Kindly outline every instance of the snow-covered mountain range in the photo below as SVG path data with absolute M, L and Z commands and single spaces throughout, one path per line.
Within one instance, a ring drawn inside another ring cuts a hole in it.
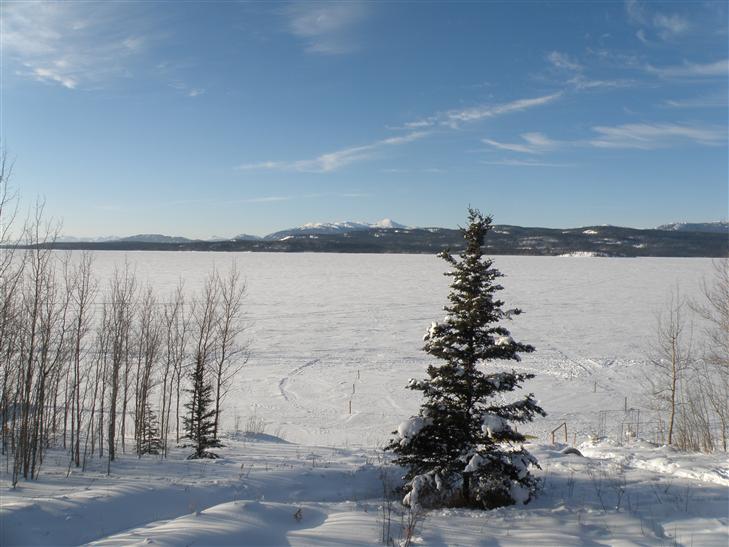
M 729 233 L 729 221 L 718 221 L 716 222 L 697 223 L 683 222 L 677 222 L 658 226 L 657 229 L 664 230 L 690 232 L 696 232 Z
M 101 242 L 117 241 L 122 238 L 115 236 L 89 237 L 78 237 L 74 236 L 60 235 L 57 240 L 58 242 L 73 243 Z
M 250 234 L 242 233 L 233 237 L 232 239 L 236 241 L 253 241 L 262 239 L 262 237 L 260 236 Z
M 169 236 L 161 234 L 141 234 L 125 237 L 84 237 L 62 236 L 57 239 L 58 243 L 98 243 L 117 242 L 149 244 L 199 244 L 219 242 L 270 242 L 321 236 L 333 236 L 349 234 L 361 236 L 371 233 L 376 237 L 388 234 L 392 235 L 413 234 L 426 231 L 432 233 L 453 231 L 445 228 L 419 228 L 407 226 L 386 218 L 373 223 L 348 221 L 336 222 L 314 222 L 272 233 L 262 237 L 244 233 L 229 238 L 214 236 L 202 239 L 194 239 L 177 236 Z M 657 226 L 656 230 L 669 232 L 729 234 L 729 222 L 725 221 L 699 223 L 678 222 Z M 595 235 L 601 229 L 622 229 L 615 226 L 603 226 L 577 230 L 589 235 Z M 535 230 L 560 232 L 556 229 L 522 228 L 514 226 L 510 230 Z M 571 230 L 562 230 L 562 234 L 567 234 Z
M 307 223 L 301 226 L 280 231 L 265 236 L 265 239 L 281 239 L 288 236 L 305 235 L 335 234 L 376 229 L 406 229 L 407 227 L 390 219 L 386 218 L 374 223 L 355 222 L 351 221 L 316 223 Z
M 226 241 L 252 241 L 264 239 L 273 240 L 278 240 L 291 235 L 328 234 L 334 234 L 375 229 L 405 229 L 406 226 L 386 218 L 374 223 L 356 222 L 351 221 L 316 223 L 307 223 L 301 226 L 279 231 L 263 237 L 246 233 L 242 233 L 230 238 L 215 236 L 197 240 L 180 236 L 171 236 L 160 234 L 140 234 L 124 237 L 113 236 L 101 237 L 79 237 L 63 235 L 58 238 L 58 242 L 69 243 L 100 242 L 120 241 L 131 242 L 160 243 L 185 243 L 193 241 L 205 241 L 209 242 Z

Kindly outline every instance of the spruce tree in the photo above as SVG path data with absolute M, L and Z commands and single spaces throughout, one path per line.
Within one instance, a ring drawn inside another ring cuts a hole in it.
M 141 439 L 139 451 L 139 455 L 148 454 L 152 454 L 156 455 L 160 453 L 162 445 L 159 428 L 159 421 L 157 416 L 151 408 L 149 403 L 145 403 L 145 408 Z
M 441 364 L 428 366 L 428 379 L 410 381 L 407 388 L 423 392 L 424 401 L 418 415 L 402 423 L 387 448 L 396 454 L 395 462 L 407 468 L 404 503 L 412 507 L 430 507 L 459 506 L 489 508 L 527 502 L 537 493 L 539 482 L 530 472 L 530 466 L 539 466 L 536 460 L 522 445 L 526 438 L 509 424 L 530 422 L 536 415 L 546 416 L 531 394 L 507 403 L 502 396 L 520 387 L 532 374 L 501 370 L 493 366 L 497 361 L 520 360 L 519 353 L 534 352 L 533 346 L 515 341 L 501 322 L 521 313 L 518 309 L 507 310 L 496 294 L 503 288 L 497 281 L 502 275 L 482 253 L 484 239 L 491 227 L 491 218 L 482 216 L 477 210 L 469 209 L 469 225 L 462 230 L 466 245 L 460 259 L 445 251 L 439 255 L 452 267 L 445 275 L 453 277 L 444 321 L 432 324 L 424 338 L 424 350 Z
M 206 379 L 204 361 L 198 356 L 191 374 L 192 387 L 188 391 L 192 397 L 185 406 L 189 413 L 184 419 L 184 426 L 187 438 L 191 441 L 194 452 L 187 459 L 212 458 L 218 458 L 216 454 L 208 451 L 209 448 L 222 446 L 214 437 L 215 421 L 215 410 L 213 406 L 213 387 Z

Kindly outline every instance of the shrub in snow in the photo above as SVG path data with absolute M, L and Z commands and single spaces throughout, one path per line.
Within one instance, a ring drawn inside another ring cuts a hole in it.
M 502 275 L 482 253 L 483 241 L 491 227 L 491 218 L 469 209 L 469 224 L 463 231 L 466 248 L 459 260 L 446 251 L 440 255 L 453 267 L 446 275 L 453 277 L 444 322 L 432 324 L 424 336 L 424 350 L 441 362 L 428 367 L 428 379 L 409 381 L 407 388 L 423 392 L 425 400 L 418 415 L 400 424 L 387 448 L 396 454 L 396 462 L 407 469 L 404 504 L 416 508 L 459 506 L 489 508 L 527 502 L 537 493 L 539 482 L 530 473 L 530 467 L 538 465 L 536 459 L 522 447 L 525 437 L 513 429 L 509 424 L 530 422 L 536 415 L 546 415 L 531 394 L 505 403 L 502 394 L 513 391 L 533 375 L 513 371 L 486 373 L 483 366 L 498 360 L 519 360 L 519 353 L 534 351 L 532 346 L 515 341 L 501 322 L 521 313 L 519 309 L 505 310 L 496 295 L 502 288 L 497 281 Z

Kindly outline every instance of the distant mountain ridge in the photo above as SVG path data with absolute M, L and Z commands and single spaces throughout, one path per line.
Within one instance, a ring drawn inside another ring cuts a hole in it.
M 120 239 L 118 236 L 112 236 L 90 237 L 83 237 L 67 236 L 63 235 L 58 237 L 57 242 L 74 243 L 99 242 L 116 241 Z
M 661 225 L 656 228 L 659 230 L 666 230 L 688 232 L 724 233 L 729 234 L 729 221 L 719 221 L 715 222 L 695 223 L 683 222 L 679 222 Z
M 170 236 L 162 234 L 140 234 L 122 237 L 113 236 L 105 237 L 86 237 L 60 236 L 57 242 L 68 243 L 103 242 L 113 241 L 150 243 L 177 243 L 200 242 L 241 241 L 254 241 L 263 239 L 272 240 L 278 240 L 290 236 L 304 235 L 333 234 L 375 229 L 404 229 L 406 226 L 386 218 L 374 223 L 356 222 L 350 221 L 319 223 L 307 223 L 301 226 L 275 232 L 262 237 L 250 234 L 242 233 L 230 238 L 215 236 L 203 239 L 193 239 L 180 236 Z
M 263 236 L 242 233 L 230 238 L 215 236 L 203 239 L 195 239 L 178 236 L 169 236 L 161 234 L 140 234 L 123 237 L 112 236 L 104 237 L 84 237 L 62 236 L 58 238 L 58 242 L 65 243 L 109 242 L 113 241 L 151 243 L 178 243 L 201 242 L 280 240 L 293 237 L 341 234 L 359 231 L 384 230 L 427 230 L 431 231 L 448 230 L 447 228 L 420 228 L 410 227 L 386 218 L 373 223 L 346 221 L 336 222 L 307 223 L 300 226 L 282 230 Z M 658 230 L 681 232 L 729 233 L 729 221 L 724 221 L 697 223 L 679 222 L 660 225 L 654 229 Z M 590 227 L 584 227 L 583 230 L 590 230 Z
M 262 239 L 273 240 L 281 239 L 285 237 L 301 235 L 316 235 L 346 233 L 356 231 L 363 231 L 377 229 L 404 229 L 408 227 L 386 218 L 374 223 L 354 222 L 350 221 L 318 223 L 307 223 L 301 226 L 280 231 L 267 235 Z
M 71 242 L 58 241 L 50 246 L 61 249 L 123 250 L 165 250 L 267 252 L 399 253 L 435 253 L 447 249 L 457 252 L 463 248 L 463 236 L 461 230 L 435 227 L 423 228 L 407 227 L 392 221 L 381 221 L 373 224 L 348 222 L 332 223 L 312 223 L 271 234 L 263 238 L 241 234 L 235 238 L 221 241 L 197 240 L 153 234 L 143 234 L 111 241 Z M 494 225 L 485 242 L 485 252 L 494 255 L 592 256 L 599 257 L 721 257 L 729 255 L 729 238 L 724 232 L 677 229 L 639 229 L 611 226 L 589 226 L 567 229 Z
M 161 234 L 138 234 L 136 235 L 121 238 L 117 241 L 132 242 L 166 243 L 185 243 L 195 241 L 188 238 L 177 236 L 169 236 Z
M 125 242 L 163 243 L 181 243 L 190 242 L 195 240 L 179 236 L 169 236 L 161 234 L 138 234 L 136 235 L 122 237 L 116 236 L 88 237 L 79 237 L 62 235 L 57 238 L 57 242 L 62 243 L 99 243 L 120 241 Z M 226 240 L 224 238 L 215 240 Z
M 264 239 L 260 236 L 242 233 L 233 237 L 232 239 L 238 241 L 253 240 L 257 240 Z

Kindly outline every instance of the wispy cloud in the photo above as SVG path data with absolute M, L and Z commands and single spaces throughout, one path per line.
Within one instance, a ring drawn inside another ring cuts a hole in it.
M 505 103 L 486 105 L 481 105 L 464 109 L 455 109 L 439 113 L 424 119 L 406 123 L 405 126 L 409 128 L 417 128 L 443 126 L 456 129 L 464 124 L 474 122 L 507 114 L 526 110 L 553 102 L 562 96 L 563 92 L 559 91 L 551 94 L 532 98 L 520 99 Z
M 407 123 L 402 127 L 411 131 L 403 135 L 386 138 L 366 145 L 350 147 L 323 154 L 311 159 L 291 161 L 276 161 L 272 160 L 239 164 L 236 169 L 241 171 L 256 170 L 275 170 L 320 173 L 332 172 L 353 163 L 371 158 L 380 150 L 389 147 L 403 145 L 423 138 L 431 134 L 437 128 L 457 129 L 464 124 L 526 110 L 553 102 L 563 95 L 562 91 L 534 98 L 520 99 L 504 103 L 478 106 L 464 109 L 443 111 L 427 118 Z M 525 134 L 527 139 L 533 139 L 531 144 L 538 147 L 539 134 Z
M 236 169 L 244 171 L 249 170 L 265 170 L 270 169 L 270 170 L 279 168 L 283 166 L 285 162 L 267 161 L 259 162 L 244 163 L 237 166 Z
M 180 81 L 175 81 L 169 84 L 170 87 L 179 91 L 188 97 L 193 98 L 198 97 L 205 94 L 206 90 L 203 88 L 192 87 Z
M 670 123 L 642 124 L 627 124 L 615 126 L 596 126 L 592 128 L 598 135 L 586 143 L 596 148 L 619 148 L 648 150 L 668 147 L 687 142 L 702 145 L 719 145 L 726 142 L 727 133 L 725 128 L 698 126 Z
M 405 128 L 412 129 L 426 128 L 431 127 L 434 123 L 434 119 L 424 119 L 410 122 L 406 122 L 404 125 Z M 394 129 L 399 129 L 395 127 Z
M 223 206 L 249 204 L 259 204 L 285 202 L 304 199 L 335 198 L 354 199 L 371 197 L 371 194 L 359 192 L 324 192 L 322 193 L 314 193 L 299 195 L 277 195 L 248 197 L 236 199 L 227 199 L 223 200 L 206 198 L 198 198 L 175 200 L 166 202 L 159 204 L 163 206 L 196 205 L 204 204 L 206 205 Z
M 641 42 L 645 44 L 649 44 L 651 42 L 648 38 L 644 29 L 639 29 L 636 33 L 635 35 Z
M 638 2 L 638 0 L 626 0 L 625 3 L 626 14 L 630 23 L 638 25 L 646 24 L 649 20 L 649 18 L 645 8 L 642 3 Z
M 442 174 L 447 172 L 447 170 L 440 168 L 419 168 L 415 169 L 409 168 L 387 168 L 382 170 L 382 172 L 387 173 L 395 174 L 396 173 L 404 174 L 405 173 L 421 173 L 438 174 Z
M 92 11 L 88 9 L 88 4 L 79 2 L 3 2 L 0 20 L 0 34 L 4 55 L 18 65 L 15 74 L 43 82 L 60 85 L 68 89 L 99 85 L 110 78 L 128 75 L 130 61 L 146 48 L 147 38 L 135 32 L 121 12 L 126 6 L 118 3 L 97 4 Z
M 729 104 L 729 98 L 725 92 L 723 93 L 719 93 L 687 98 L 665 100 L 661 106 L 671 108 L 726 108 Z
M 705 146 L 721 145 L 727 141 L 727 129 L 719 126 L 704 126 L 674 123 L 637 123 L 612 126 L 595 126 L 591 128 L 594 136 L 575 140 L 554 140 L 541 133 L 526 133 L 521 135 L 522 141 L 514 143 L 497 141 L 490 139 L 482 139 L 483 143 L 499 150 L 525 154 L 539 154 L 559 149 L 592 147 L 605 149 L 612 148 L 650 150 L 680 146 L 688 143 Z M 532 165 L 536 166 L 543 162 L 532 160 L 521 160 L 508 159 L 494 162 L 482 162 L 495 164 Z
M 242 170 L 278 170 L 304 172 L 319 173 L 333 172 L 352 163 L 370 158 L 378 151 L 387 147 L 403 145 L 420 139 L 429 134 L 424 131 L 416 131 L 405 135 L 388 138 L 364 145 L 346 148 L 323 154 L 312 159 L 292 161 L 270 161 L 241 164 L 235 169 Z
M 579 71 L 583 69 L 583 66 L 570 56 L 564 53 L 556 51 L 553 51 L 547 54 L 547 60 L 555 67 L 561 69 L 566 69 L 574 71 Z
M 481 141 L 490 146 L 501 150 L 505 150 L 522 153 L 535 154 L 546 152 L 555 149 L 560 143 L 553 140 L 538 132 L 532 132 L 520 135 L 524 142 L 520 143 L 507 143 L 485 138 Z
M 557 51 L 552 51 L 546 55 L 546 59 L 550 63 L 552 72 L 556 73 L 560 80 L 564 81 L 576 90 L 582 90 L 604 88 L 612 88 L 627 87 L 634 84 L 631 80 L 619 79 L 596 79 L 589 77 L 585 74 L 585 66 L 569 55 L 565 53 Z
M 575 165 L 570 163 L 555 163 L 531 160 L 511 159 L 502 159 L 504 160 L 481 161 L 480 164 L 519 167 L 571 167 Z
M 649 43 L 650 40 L 647 33 L 650 31 L 663 41 L 668 41 L 676 38 L 690 31 L 693 25 L 687 18 L 675 13 L 665 13 L 656 11 L 648 8 L 646 4 L 635 0 L 626 0 L 625 5 L 628 20 L 632 25 L 642 27 L 636 32 L 636 36 L 644 43 Z
M 689 22 L 684 18 L 676 14 L 672 14 L 668 15 L 659 13 L 653 17 L 653 23 L 656 28 L 660 29 L 664 36 L 665 37 L 682 34 L 689 30 L 691 26 Z
M 521 99 L 497 105 L 482 106 L 461 110 L 448 111 L 445 116 L 446 120 L 445 124 L 452 127 L 457 126 L 462 123 L 472 122 L 481 120 L 485 118 L 490 118 L 510 113 L 522 111 L 547 104 L 553 102 L 562 96 L 564 92 L 559 92 L 534 98 L 525 99 Z
M 685 62 L 680 65 L 657 67 L 650 65 L 645 65 L 645 71 L 651 74 L 664 78 L 704 78 L 727 77 L 729 74 L 729 59 L 724 59 L 708 63 L 697 63 Z
M 369 12 L 368 5 L 361 1 L 341 2 L 309 2 L 291 3 L 282 11 L 287 20 L 287 27 L 291 33 L 304 41 L 306 52 L 332 55 L 349 53 L 357 49 L 357 45 L 352 36 L 353 28 L 367 17 Z

